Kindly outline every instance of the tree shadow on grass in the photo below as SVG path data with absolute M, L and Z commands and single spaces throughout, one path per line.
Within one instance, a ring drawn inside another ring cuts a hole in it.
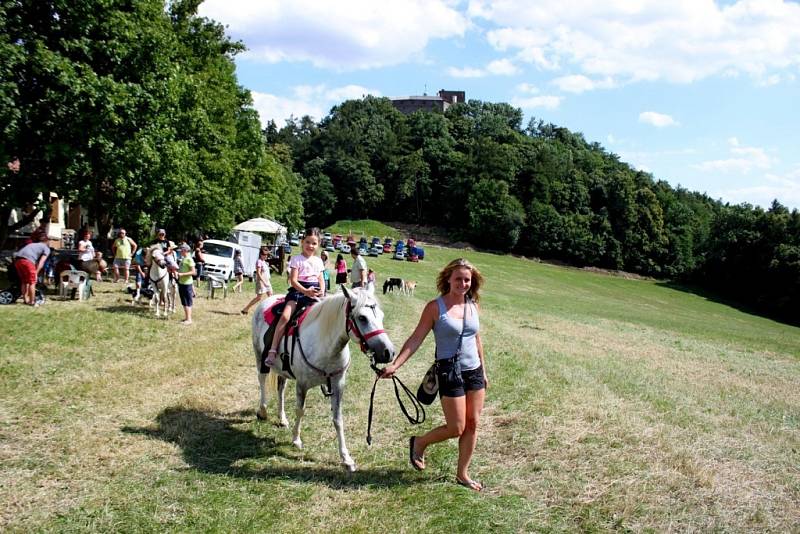
M 755 305 L 754 304 L 735 300 L 727 296 L 713 290 L 700 287 L 692 284 L 673 281 L 658 281 L 656 285 L 687 293 L 692 294 L 710 301 L 736 309 L 741 312 L 747 314 L 761 317 L 789 325 L 796 326 L 800 326 L 800 315 L 791 316 L 786 313 L 779 313 L 778 311 Z
M 322 483 L 332 488 L 369 486 L 386 487 L 415 483 L 404 470 L 361 470 L 348 474 L 343 467 L 325 467 L 305 464 L 294 466 L 265 466 L 262 460 L 268 457 L 280 457 L 294 461 L 308 460 L 308 454 L 294 450 L 291 445 L 278 444 L 273 438 L 259 436 L 249 429 L 236 428 L 240 425 L 251 423 L 255 417 L 252 411 L 246 411 L 221 414 L 187 407 L 168 407 L 157 416 L 155 427 L 123 427 L 122 432 L 142 435 L 177 445 L 182 451 L 184 460 L 195 469 L 208 473 L 252 479 L 287 478 L 299 481 Z

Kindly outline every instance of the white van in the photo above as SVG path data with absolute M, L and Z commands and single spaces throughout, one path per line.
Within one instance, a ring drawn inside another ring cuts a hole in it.
M 241 252 L 242 249 L 240 245 L 231 242 L 213 239 L 208 239 L 203 242 L 206 275 L 211 274 L 220 276 L 226 280 L 231 280 L 233 277 L 233 259 L 235 251 L 239 250 Z

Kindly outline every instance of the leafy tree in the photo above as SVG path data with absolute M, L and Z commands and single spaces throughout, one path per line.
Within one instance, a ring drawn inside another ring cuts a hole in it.
M 469 235 L 479 245 L 497 250 L 508 251 L 514 248 L 519 238 L 525 219 L 524 209 L 516 198 L 510 195 L 508 184 L 501 181 L 492 181 L 484 178 L 476 184 L 470 196 L 468 205 L 469 221 Z
M 265 193 L 255 186 L 283 186 L 289 193 L 302 185 L 296 178 L 276 168 L 277 161 L 265 153 L 258 118 L 248 93 L 236 83 L 233 56 L 244 48 L 226 37 L 223 26 L 195 15 L 200 0 L 176 0 L 166 10 L 162 0 L 92 2 L 53 0 L 4 2 L 0 17 L 4 32 L 1 69 L 12 74 L 8 82 L 0 85 L 0 95 L 13 97 L 1 153 L 19 155 L 22 167 L 18 176 L 5 176 L 3 210 L 30 202 L 38 195 L 56 191 L 88 207 L 103 236 L 113 223 L 136 227 L 142 234 L 156 222 L 178 233 L 201 229 L 224 232 L 240 217 L 266 214 L 252 211 L 270 204 L 254 202 L 246 195 Z

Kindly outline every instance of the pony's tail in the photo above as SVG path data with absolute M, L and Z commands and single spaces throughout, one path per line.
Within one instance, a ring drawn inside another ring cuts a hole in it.
M 278 390 L 278 374 L 274 372 L 270 372 L 267 377 L 266 389 L 268 397 L 273 396 Z

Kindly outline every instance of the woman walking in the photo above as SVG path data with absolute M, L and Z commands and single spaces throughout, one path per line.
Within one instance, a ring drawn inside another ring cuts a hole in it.
M 457 259 L 450 262 L 437 276 L 437 286 L 440 296 L 426 304 L 416 328 L 404 345 L 394 363 L 383 369 L 381 378 L 389 378 L 412 356 L 421 345 L 429 332 L 433 330 L 436 343 L 435 359 L 440 399 L 446 423 L 421 436 L 411 437 L 409 441 L 409 461 L 415 470 L 425 470 L 425 451 L 428 446 L 449 439 L 458 438 L 459 450 L 456 478 L 457 483 L 476 491 L 484 489 L 481 483 L 470 478 L 468 470 L 476 446 L 479 417 L 483 407 L 488 381 L 484 364 L 484 354 L 479 331 L 479 292 L 483 282 L 480 272 L 465 259 Z

